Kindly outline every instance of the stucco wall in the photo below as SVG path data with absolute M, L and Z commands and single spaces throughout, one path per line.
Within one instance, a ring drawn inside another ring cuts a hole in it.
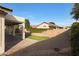
M 0 15 L 0 54 L 2 54 L 5 50 L 5 21 L 4 17 Z

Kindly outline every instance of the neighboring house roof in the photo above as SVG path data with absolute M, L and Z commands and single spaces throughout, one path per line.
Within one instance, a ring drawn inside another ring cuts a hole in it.
M 46 22 L 42 22 L 41 24 L 37 25 L 32 25 L 32 28 L 36 28 L 44 23 L 49 24 Z
M 45 22 L 43 22 L 40 24 L 36 26 L 39 27 L 37 26 L 42 25 L 44 23 L 50 25 L 48 26 L 53 26 L 51 25 L 55 26 L 56 26 L 56 25 Z
M 42 22 L 42 23 L 36 26 L 37 27 L 43 24 L 44 23 L 50 25 L 46 22 Z

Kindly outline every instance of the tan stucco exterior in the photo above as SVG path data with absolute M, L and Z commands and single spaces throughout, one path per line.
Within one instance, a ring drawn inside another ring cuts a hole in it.
M 4 29 L 5 23 L 4 25 L 5 21 L 5 20 L 4 16 L 0 15 L 0 54 L 2 54 L 5 50 L 5 29 L 4 31 L 5 27 Z
M 8 13 L 12 12 L 12 10 L 4 7 L 0 6 L 0 56 L 3 52 L 4 54 L 5 48 L 5 17 Z

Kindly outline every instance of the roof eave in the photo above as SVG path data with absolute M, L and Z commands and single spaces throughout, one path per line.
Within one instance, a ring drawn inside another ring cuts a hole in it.
M 0 5 L 0 8 L 4 9 L 11 12 L 14 10 L 11 9 Z

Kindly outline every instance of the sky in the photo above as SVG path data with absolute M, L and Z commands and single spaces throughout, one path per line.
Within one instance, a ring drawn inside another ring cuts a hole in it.
M 18 16 L 23 17 L 27 19 L 29 19 L 29 20 L 32 26 L 33 25 L 37 25 L 43 22 L 55 22 L 57 25 L 62 26 L 67 26 L 71 25 L 74 21 L 72 18 L 72 15 L 71 17 L 70 13 L 72 10 L 73 4 L 69 3 L 3 3 L 0 5 L 13 9 L 13 12 L 11 14 Z

